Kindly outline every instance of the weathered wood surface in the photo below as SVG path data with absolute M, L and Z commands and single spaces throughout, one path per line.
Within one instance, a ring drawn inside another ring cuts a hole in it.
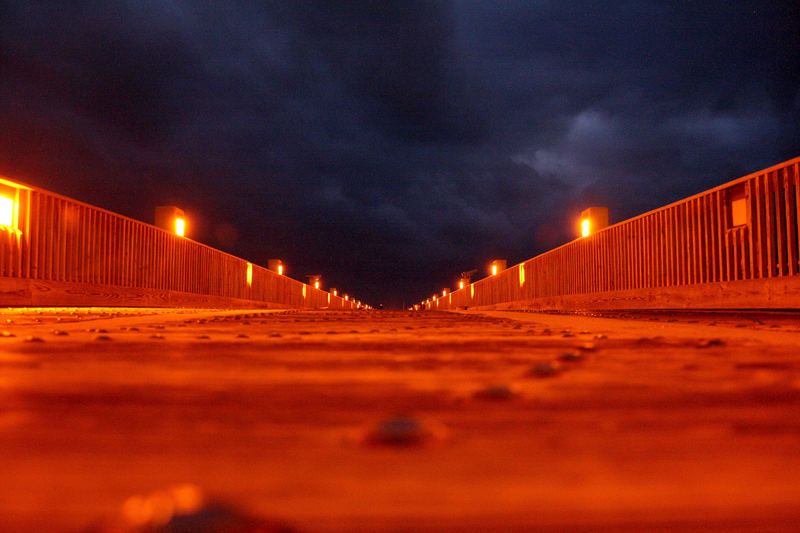
M 800 325 L 796 314 L 648 314 L 614 318 L 498 312 L 488 314 L 217 311 L 116 309 L 72 310 L 2 311 L 2 328 L 16 337 L 0 337 L 0 523 L 3 531 L 72 531 L 119 516 L 124 502 L 172 485 L 189 483 L 260 516 L 279 518 L 302 531 L 797 531 L 800 525 L 800 359 Z M 430 430 L 406 435 L 401 446 L 374 429 L 380 421 L 400 416 Z M 25 342 L 30 334 L 45 342 Z
M 228 309 L 249 309 L 256 305 L 266 308 L 281 308 L 300 307 L 299 303 L 294 305 L 269 302 L 259 302 L 245 299 L 169 290 L 100 285 L 71 282 L 45 281 L 32 279 L 0 278 L 0 306 L 32 306 L 36 307 L 51 306 L 77 307 L 98 306 L 124 306 L 177 308 Z M 326 306 L 326 299 L 317 299 L 319 306 Z M 339 305 L 343 302 L 339 299 L 332 299 L 333 305 Z

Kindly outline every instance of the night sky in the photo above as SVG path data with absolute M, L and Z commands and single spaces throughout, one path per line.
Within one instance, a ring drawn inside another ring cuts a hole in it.
M 98 2 L 7 0 L 0 1 L 0 174 L 151 223 L 156 205 L 179 205 L 188 212 L 190 237 L 259 264 L 282 257 L 294 279 L 321 272 L 325 281 L 372 304 L 409 305 L 453 284 L 461 270 L 485 269 L 490 258 L 506 258 L 510 266 L 574 238 L 576 216 L 588 205 L 608 205 L 613 223 L 800 154 L 800 9 L 797 2 L 559 1 L 367 2 L 104 0 Z

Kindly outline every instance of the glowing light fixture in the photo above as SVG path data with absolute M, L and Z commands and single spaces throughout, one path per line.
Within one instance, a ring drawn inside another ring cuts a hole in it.
M 252 277 L 253 271 L 252 264 L 248 262 L 247 264 L 246 275 L 246 282 L 248 286 L 252 286 Z
M 18 220 L 19 214 L 20 192 L 24 190 L 30 190 L 26 186 L 10 181 L 4 179 L 0 176 L 0 226 L 4 229 L 21 235 L 18 226 L 20 221 Z
M 491 262 L 490 267 L 490 275 L 494 276 L 506 269 L 507 261 L 498 259 Z
M 474 269 L 473 270 L 462 272 L 460 276 L 458 287 L 460 290 L 471 284 L 471 277 L 478 271 Z
M 284 265 L 280 259 L 269 259 L 267 264 L 269 270 L 275 272 L 279 275 L 284 275 Z
M 608 226 L 609 222 L 608 209 L 604 207 L 591 207 L 586 209 L 581 213 L 580 220 L 580 233 L 581 237 L 586 237 Z
M 14 200 L 5 196 L 0 196 L 0 226 L 12 227 L 14 223 L 15 204 Z
M 521 288 L 524 285 L 525 281 L 525 275 L 524 264 L 520 264 L 518 267 L 519 271 L 519 284 Z
M 175 206 L 158 206 L 155 211 L 155 225 L 179 236 L 184 237 L 186 233 L 186 218 L 183 210 Z

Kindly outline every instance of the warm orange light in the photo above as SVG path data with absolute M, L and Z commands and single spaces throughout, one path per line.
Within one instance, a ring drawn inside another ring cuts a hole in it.
M 247 264 L 246 277 L 246 282 L 248 286 L 252 286 L 252 275 L 253 271 L 252 264 L 248 262 Z
M 738 198 L 731 201 L 731 226 L 739 226 L 747 224 L 747 197 L 741 197 L 743 198 Z
M 525 281 L 525 274 L 524 265 L 520 263 L 519 268 L 519 284 L 521 288 L 524 285 Z
M 586 237 L 599 232 L 609 225 L 609 215 L 608 208 L 602 207 L 589 207 L 581 212 L 579 219 L 580 221 L 580 227 L 579 232 L 581 237 Z
M 333 296 L 337 296 L 337 291 L 335 288 L 333 291 Z
M 463 289 L 464 287 L 464 283 L 465 282 L 461 281 L 459 283 L 459 289 Z
M 304 299 L 306 296 L 306 286 L 304 283 L 302 286 L 302 293 Z
M 317 289 L 319 289 L 320 283 L 319 281 L 315 281 L 314 287 Z
M 442 296 L 446 296 L 447 295 L 447 291 L 446 289 L 442 291 Z
M 345 301 L 348 301 L 349 299 L 349 297 L 346 293 L 344 296 Z
M 6 226 L 10 227 L 13 226 L 14 220 L 15 203 L 13 199 L 4 196 L 0 196 L 0 226 Z
M 496 275 L 497 273 L 497 265 L 492 265 L 491 270 L 491 275 Z
M 277 271 L 279 275 L 283 275 L 283 265 L 278 265 L 278 269 Z
M 175 221 L 175 231 L 176 235 L 183 237 L 185 233 L 185 222 L 184 220 L 180 218 L 176 218 Z

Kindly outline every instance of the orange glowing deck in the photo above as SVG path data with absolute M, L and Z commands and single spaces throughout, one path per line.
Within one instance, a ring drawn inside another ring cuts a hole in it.
M 800 368 L 796 356 L 800 327 L 796 314 L 634 314 L 606 318 L 528 313 L 466 314 L 346 311 L 179 311 L 110 308 L 3 311 L 0 344 L 2 410 L 0 414 L 0 518 L 4 531 L 77 531 L 95 524 L 168 519 L 197 500 L 200 491 L 264 519 L 280 521 L 302 532 L 401 531 L 796 531 L 800 522 L 799 453 Z M 152 507 L 167 495 L 175 495 L 174 506 Z

